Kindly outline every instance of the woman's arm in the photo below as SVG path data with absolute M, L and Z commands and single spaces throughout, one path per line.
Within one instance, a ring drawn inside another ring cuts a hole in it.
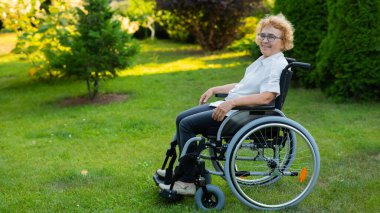
M 228 93 L 230 90 L 234 88 L 237 83 L 233 83 L 231 84 L 227 84 L 222 86 L 218 86 L 210 88 L 203 94 L 201 96 L 199 102 L 199 104 L 203 104 L 207 102 L 209 98 L 215 94 L 221 93 L 224 94 Z
M 237 83 L 230 83 L 232 84 L 227 84 L 222 86 L 218 86 L 210 88 L 211 90 L 212 88 L 213 94 L 217 94 L 220 93 L 225 94 L 229 92 L 230 90 L 234 88 Z
M 222 121 L 227 113 L 233 108 L 239 106 L 248 106 L 263 105 L 271 103 L 276 97 L 276 93 L 270 92 L 264 92 L 260 94 L 253 94 L 248 96 L 236 98 L 231 100 L 226 101 L 219 105 L 214 111 L 212 116 L 214 120 L 221 121 Z

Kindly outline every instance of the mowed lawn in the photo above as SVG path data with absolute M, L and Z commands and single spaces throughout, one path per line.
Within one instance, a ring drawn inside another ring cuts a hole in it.
M 178 113 L 197 104 L 199 96 L 209 87 L 238 81 L 253 59 L 241 52 L 203 53 L 197 45 L 180 44 L 167 41 L 141 41 L 142 51 L 137 57 L 133 67 L 120 71 L 120 77 L 101 82 L 101 93 L 118 93 L 129 94 L 126 100 L 105 105 L 63 106 L 59 104 L 65 98 L 81 96 L 87 94 L 85 81 L 69 80 L 46 82 L 37 81 L 28 77 L 29 64 L 22 56 L 7 54 L 10 42 L 14 42 L 14 37 L 0 34 L 0 45 L 6 45 L 7 49 L 0 56 L 0 212 L 191 212 L 198 211 L 193 198 L 189 197 L 178 203 L 170 203 L 159 197 L 157 188 L 152 179 L 153 172 L 161 166 L 167 148 L 175 130 L 174 121 Z M 321 158 L 321 169 L 319 179 L 312 193 L 297 206 L 283 211 L 288 212 L 378 212 L 380 200 L 380 183 L 379 179 L 380 163 L 380 103 L 337 103 L 327 98 L 318 90 L 307 90 L 293 87 L 289 92 L 284 111 L 288 117 L 304 125 L 314 137 L 319 147 Z M 216 177 L 212 181 L 223 190 L 227 198 L 224 210 L 228 212 L 246 212 L 251 210 L 236 199 L 223 179 Z

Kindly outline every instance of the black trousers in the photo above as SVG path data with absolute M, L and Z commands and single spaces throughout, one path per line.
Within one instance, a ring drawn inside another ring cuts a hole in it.
M 216 127 L 216 128 L 220 127 L 222 121 L 219 122 L 214 120 L 212 117 L 212 114 L 215 107 L 212 107 L 207 104 L 203 105 L 200 105 L 192 108 L 181 113 L 177 116 L 176 123 L 176 127 L 177 131 L 175 137 L 178 143 L 180 149 L 180 153 L 182 153 L 183 148 L 185 144 L 190 138 L 194 137 L 198 134 L 205 133 L 206 130 L 211 127 Z M 190 161 L 184 161 L 183 167 L 184 175 L 178 180 L 185 182 L 193 182 L 195 173 L 195 164 Z M 187 153 L 195 151 L 195 146 L 189 146 Z

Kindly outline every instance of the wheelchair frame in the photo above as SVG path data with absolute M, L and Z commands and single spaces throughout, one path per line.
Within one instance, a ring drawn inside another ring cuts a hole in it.
M 237 107 L 233 109 L 238 110 L 224 120 L 215 135 L 204 135 L 200 137 L 193 137 L 186 142 L 179 159 L 179 164 L 173 173 L 173 167 L 177 157 L 176 150 L 176 141 L 171 142 L 170 146 L 166 153 L 166 157 L 161 169 L 166 169 L 166 177 L 161 179 L 156 172 L 153 177 L 157 185 L 161 183 L 170 184 L 170 190 L 160 190 L 160 195 L 173 201 L 179 200 L 183 197 L 177 194 L 173 189 L 174 184 L 183 173 L 181 164 L 185 161 L 192 161 L 196 166 L 196 174 L 194 181 L 198 189 L 195 195 L 195 201 L 199 208 L 204 210 L 213 209 L 222 209 L 225 204 L 225 198 L 222 190 L 211 184 L 211 174 L 220 176 L 226 180 L 231 190 L 238 199 L 249 207 L 262 210 L 273 210 L 285 208 L 298 204 L 310 193 L 315 184 L 319 173 L 320 163 L 318 148 L 312 136 L 302 125 L 286 117 L 281 110 L 286 98 L 292 75 L 292 68 L 298 67 L 308 69 L 310 64 L 298 62 L 294 59 L 287 58 L 288 64 L 283 70 L 280 79 L 280 94 L 272 104 L 252 107 Z M 300 191 L 295 195 L 291 195 L 284 201 L 273 201 L 269 203 L 265 200 L 260 201 L 257 195 L 265 195 L 264 190 L 269 189 L 271 185 L 279 184 L 284 176 L 299 177 L 300 186 L 294 181 L 289 183 Z M 263 161 L 263 165 L 258 165 L 256 169 L 261 170 L 265 167 L 266 171 L 239 171 L 240 162 L 259 163 Z M 306 163 L 297 159 L 299 148 L 302 144 L 304 152 L 310 152 L 310 156 L 301 156 L 311 161 Z M 215 170 L 206 169 L 204 160 L 210 160 Z M 192 153 L 186 152 L 191 144 L 196 144 L 196 150 Z M 268 149 L 273 151 L 273 157 L 268 157 L 263 153 Z M 292 167 L 300 164 L 305 164 L 300 170 L 292 171 Z M 223 98 L 226 94 L 218 94 L 215 96 Z M 209 151 L 209 155 L 201 154 L 205 150 Z M 250 151 L 248 156 L 243 156 L 246 150 Z M 250 177 L 260 177 L 260 178 L 247 180 Z M 307 184 L 300 181 L 307 178 Z M 235 130 L 228 133 L 231 126 Z M 253 198 L 248 194 L 254 194 Z M 221 164 L 224 160 L 225 165 Z

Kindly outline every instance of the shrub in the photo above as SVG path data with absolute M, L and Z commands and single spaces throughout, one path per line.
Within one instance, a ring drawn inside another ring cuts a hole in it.
M 326 0 L 283 0 L 279 1 L 276 1 L 274 7 L 274 13 L 283 13 L 294 26 L 295 30 L 294 37 L 294 48 L 286 52 L 286 56 L 295 58 L 300 61 L 311 63 L 312 65 L 316 65 L 316 54 L 319 48 L 320 43 L 327 33 L 327 5 Z M 302 86 L 309 87 L 315 87 L 316 83 L 316 79 L 313 79 L 310 70 L 299 69 L 294 72 L 293 79 Z
M 243 37 L 239 39 L 234 41 L 228 48 L 228 49 L 240 51 L 247 51 L 253 59 L 259 58 L 262 54 L 259 47 L 256 43 L 255 41 L 256 33 L 255 29 L 260 19 L 257 17 L 248 17 L 244 19 L 244 24 L 241 28 L 240 26 L 238 31 Z M 259 17 L 263 16 L 261 14 Z
M 117 76 L 116 69 L 121 69 L 126 67 L 131 63 L 131 58 L 137 51 L 137 43 L 134 42 L 131 35 L 121 29 L 121 23 L 113 18 L 113 13 L 108 6 L 108 0 L 86 0 L 84 10 L 78 9 L 79 19 L 77 27 L 77 34 L 70 38 L 60 37 L 60 41 L 66 45 L 70 50 L 58 55 L 58 57 L 50 58 L 51 64 L 56 68 L 60 70 L 67 76 L 76 76 L 86 80 L 90 98 L 94 98 L 97 94 L 99 81 L 102 78 Z
M 170 39 L 177 41 L 193 43 L 194 41 L 191 40 L 191 35 L 189 31 L 187 29 L 184 21 L 170 12 L 168 11 L 158 11 L 157 13 L 159 22 L 165 29 Z
M 18 37 L 16 47 L 13 51 L 14 53 L 25 54 L 27 58 L 31 63 L 32 67 L 29 71 L 29 75 L 49 79 L 59 77 L 62 75 L 53 68 L 48 58 L 54 58 L 61 52 L 67 50 L 57 39 L 59 37 L 66 38 L 75 31 L 76 18 L 73 14 L 74 10 L 73 6 L 80 6 L 80 4 L 70 4 L 57 1 L 51 4 L 39 4 L 39 1 L 31 1 L 22 0 L 16 1 L 0 2 L 0 9 L 3 9 L 2 17 L 5 21 L 4 23 L 6 28 L 15 31 Z
M 228 49 L 242 51 L 246 50 L 249 51 L 255 43 L 256 32 L 255 31 L 258 21 L 259 21 L 257 17 L 246 17 L 243 22 L 243 26 L 242 24 L 237 30 L 238 30 L 238 39 L 232 42 L 232 43 L 228 48 Z
M 379 37 L 380 27 L 380 2 L 367 0 L 361 1 L 339 0 L 328 0 L 328 33 L 326 37 L 323 41 L 317 55 L 318 64 L 317 65 L 316 75 L 320 86 L 325 93 L 339 100 L 347 99 L 364 100 L 380 100 L 380 41 Z
M 184 0 L 180 1 L 174 0 L 156 0 L 158 9 L 166 10 L 169 11 L 180 19 L 184 21 L 184 25 L 188 30 L 193 35 L 204 50 L 212 51 L 221 50 L 228 46 L 236 38 L 237 32 L 237 28 L 239 25 L 242 18 L 248 15 L 250 11 L 254 8 L 254 3 L 260 2 L 257 0 Z

